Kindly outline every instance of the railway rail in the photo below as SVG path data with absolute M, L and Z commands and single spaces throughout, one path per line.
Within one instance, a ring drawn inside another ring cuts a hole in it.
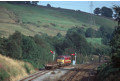
M 58 81 L 94 81 L 93 77 L 91 76 L 92 72 L 94 75 L 94 70 L 97 66 L 98 65 L 85 64 L 83 65 L 81 65 L 77 67 L 73 70 L 69 71 L 69 72 L 60 78 L 63 78 Z M 92 77 L 92 78 L 91 79 L 91 77 Z
M 25 79 L 18 80 L 21 81 L 32 81 L 45 74 L 51 71 L 49 70 L 44 70 L 40 71 L 29 76 L 24 78 Z

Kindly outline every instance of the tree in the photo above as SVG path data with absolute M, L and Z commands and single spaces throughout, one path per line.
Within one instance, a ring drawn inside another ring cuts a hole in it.
M 31 2 L 29 1 L 25 1 L 25 4 L 31 4 Z
M 120 27 L 117 27 L 114 32 L 113 34 L 112 41 L 111 39 L 110 44 L 112 48 L 112 53 L 111 51 L 112 55 L 112 62 L 116 65 L 114 66 L 119 66 L 120 68 L 120 59 L 119 61 L 120 57 Z
M 101 35 L 102 39 L 102 43 L 106 45 L 109 45 L 109 43 L 111 39 L 113 31 L 113 29 L 109 27 L 107 27 L 101 26 L 99 29 L 99 31 Z
M 15 4 L 25 4 L 26 1 L 7 1 L 8 3 Z
M 111 35 L 113 33 L 113 29 L 109 27 L 101 26 L 99 29 L 99 30 L 101 33 L 102 37 L 107 36 L 109 39 L 110 37 L 108 36 Z M 108 34 L 109 34 L 110 35 L 108 35 Z
M 78 53 L 82 53 L 85 54 L 89 53 L 89 46 L 84 36 L 83 37 L 80 33 L 73 31 L 72 30 L 70 34 L 69 30 L 66 35 L 66 42 L 68 47 L 66 48 L 72 47 L 72 49 L 75 49 Z
M 56 37 L 57 36 L 58 37 L 62 37 L 61 33 L 57 33 Z
M 112 53 L 111 51 L 112 57 L 112 61 L 115 67 L 120 67 L 120 26 L 118 26 L 115 30 L 113 34 L 112 41 L 111 39 L 110 44 L 112 48 Z M 119 15 L 118 12 L 120 12 L 120 7 L 118 6 L 113 8 L 116 12 L 116 14 L 118 14 L 117 17 L 120 17 L 120 13 Z
M 100 8 L 95 8 L 94 13 L 94 14 L 99 15 L 101 12 Z
M 101 15 L 107 17 L 112 18 L 113 13 L 112 9 L 106 7 L 102 7 L 101 10 Z
M 75 32 L 83 36 L 85 36 L 85 31 L 81 28 L 76 27 L 69 29 L 67 32 L 66 36 L 69 34 L 71 34 Z
M 89 27 L 86 31 L 85 36 L 88 37 L 96 37 L 96 31 L 94 29 L 90 28 Z
M 51 5 L 49 4 L 47 4 L 47 7 L 51 7 Z
M 5 38 L 0 38 L 0 54 L 6 55 L 7 54 L 6 49 L 7 39 Z
M 9 36 L 9 37 L 6 47 L 8 53 L 7 54 L 7 55 L 13 57 L 11 58 L 21 59 L 22 57 L 22 47 L 21 49 L 22 43 L 22 36 L 20 32 L 16 31 L 13 35 Z
M 37 5 L 39 1 L 32 1 L 33 6 L 34 5 Z
M 120 7 L 115 5 L 114 6 L 113 8 L 115 13 L 114 16 L 115 20 L 119 21 L 118 22 L 118 27 L 120 24 Z

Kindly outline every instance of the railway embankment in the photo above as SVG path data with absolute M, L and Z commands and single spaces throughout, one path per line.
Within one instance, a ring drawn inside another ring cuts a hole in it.
M 9 57 L 4 56 L 0 54 L 0 81 L 15 81 L 19 80 L 19 79 L 24 77 L 30 74 L 31 73 L 35 72 L 35 71 L 32 65 L 31 64 L 26 62 L 13 59 Z

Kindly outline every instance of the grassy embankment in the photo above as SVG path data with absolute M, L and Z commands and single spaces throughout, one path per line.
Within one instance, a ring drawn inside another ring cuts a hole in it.
M 0 53 L 0 81 L 15 81 L 20 79 L 26 76 L 31 73 L 35 72 L 34 68 L 33 67 L 30 63 L 25 62 L 13 59 L 10 58 L 2 55 Z

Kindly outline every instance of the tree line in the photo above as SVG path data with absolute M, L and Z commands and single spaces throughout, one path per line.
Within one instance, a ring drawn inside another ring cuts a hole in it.
M 40 2 L 38 1 L 5 1 L 12 4 L 27 4 L 32 5 L 36 5 Z
M 80 28 L 72 28 L 68 30 L 65 36 L 63 36 L 59 33 L 55 36 L 53 37 L 46 34 L 31 36 L 26 36 L 17 31 L 12 35 L 11 35 L 7 38 L 0 38 L 0 53 L 6 56 L 8 56 L 17 59 L 26 61 L 31 63 L 36 67 L 41 67 L 43 63 L 44 64 L 51 61 L 52 63 L 52 53 L 51 55 L 50 50 L 52 50 L 56 52 L 56 55 L 69 55 L 76 52 L 76 53 L 80 55 L 82 54 L 84 57 L 84 55 L 97 54 L 109 54 L 110 48 L 107 46 L 105 46 L 97 45 L 97 47 L 93 44 L 92 43 L 88 43 L 85 37 L 85 32 Z

